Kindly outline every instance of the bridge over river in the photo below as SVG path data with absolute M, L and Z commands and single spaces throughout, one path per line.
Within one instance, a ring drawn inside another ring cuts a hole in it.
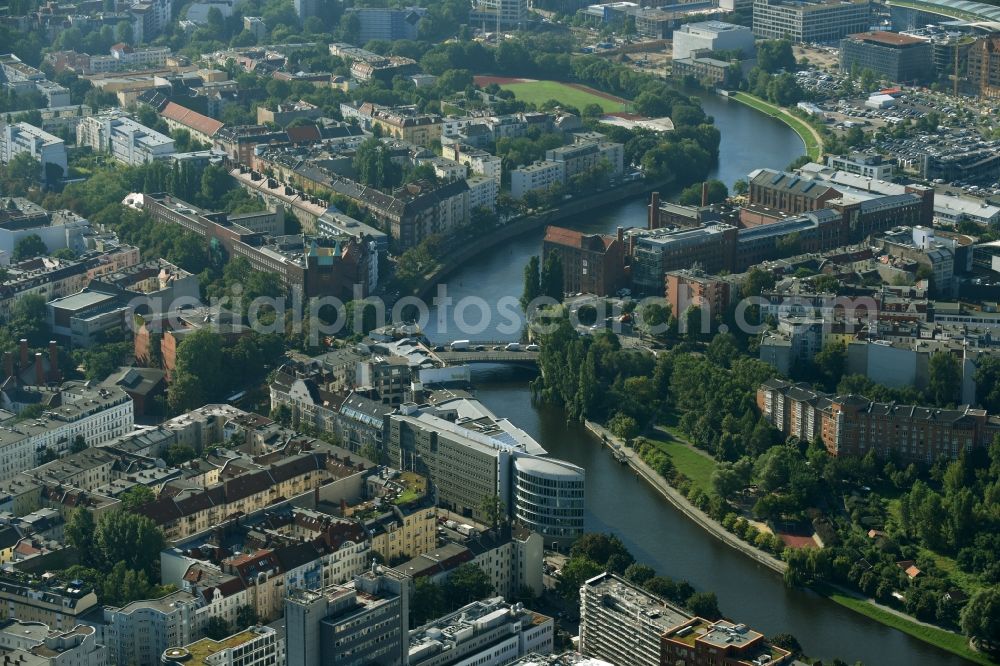
M 505 348 L 509 341 L 483 341 L 481 342 L 470 342 L 468 350 L 454 350 L 435 351 L 434 355 L 447 365 L 456 365 L 478 363 L 496 363 L 508 365 L 518 365 L 536 367 L 538 362 L 539 352 L 535 351 L 507 351 Z

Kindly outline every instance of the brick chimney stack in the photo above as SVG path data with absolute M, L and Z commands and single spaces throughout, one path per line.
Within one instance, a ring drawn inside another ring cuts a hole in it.
M 28 343 L 27 339 L 22 338 L 19 342 L 20 360 L 20 368 L 23 369 L 27 368 L 29 360 L 29 356 Z
M 43 360 L 43 354 L 39 352 L 35 354 L 35 382 L 37 386 L 42 386 L 46 385 Z
M 9 351 L 4 353 L 3 358 L 3 363 L 4 379 L 14 376 L 14 353 Z
M 649 207 L 647 227 L 650 231 L 659 227 L 659 211 L 660 197 L 659 192 L 653 192 L 651 195 L 651 199 Z
M 53 340 L 49 342 L 49 356 L 50 368 L 49 372 L 50 380 L 54 383 L 58 383 L 60 379 L 59 363 L 58 360 L 59 353 L 56 341 Z
M 701 195 L 701 206 L 704 207 L 707 205 L 708 191 L 708 181 L 702 182 Z

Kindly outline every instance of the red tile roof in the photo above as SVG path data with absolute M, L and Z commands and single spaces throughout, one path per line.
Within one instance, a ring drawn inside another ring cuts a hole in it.
M 210 137 L 223 127 L 223 123 L 170 101 L 160 112 L 161 116 Z
M 566 228 L 554 226 L 547 226 L 544 241 L 577 248 L 581 247 L 583 234 L 582 232 Z

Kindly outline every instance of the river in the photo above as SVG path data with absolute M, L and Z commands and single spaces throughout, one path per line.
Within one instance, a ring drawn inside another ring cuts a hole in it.
M 966 661 L 832 603 L 809 591 L 786 589 L 780 577 L 715 539 L 680 513 L 625 467 L 618 464 L 579 423 L 567 423 L 561 409 L 532 405 L 525 376 L 510 368 L 482 366 L 474 374 L 479 396 L 496 414 L 507 417 L 534 437 L 553 455 L 586 468 L 586 530 L 617 533 L 636 557 L 666 576 L 687 580 L 698 589 L 715 591 L 723 612 L 769 635 L 781 632 L 794 633 L 808 654 L 827 659 L 837 657 L 851 663 L 861 659 L 867 666 L 960 665 Z M 505 326 L 495 307 L 503 297 L 517 297 L 521 293 L 523 269 L 530 256 L 540 254 L 543 231 L 538 229 L 480 256 L 450 276 L 445 287 L 453 303 L 450 314 L 437 321 L 441 309 L 432 306 L 425 330 L 435 344 L 456 339 L 518 340 L 517 327 Z M 782 169 L 803 153 L 803 143 L 789 127 L 740 104 L 707 93 L 699 96 L 722 133 L 719 161 L 711 175 L 730 186 L 757 167 Z M 645 197 L 594 211 L 593 216 L 565 222 L 566 226 L 594 232 L 612 233 L 619 226 L 644 226 L 646 217 Z M 481 321 L 476 306 L 465 309 L 465 323 L 480 325 L 461 329 L 454 323 L 454 305 L 478 297 L 491 309 L 490 321 Z
M 443 286 L 454 304 L 448 309 L 431 308 L 425 331 L 432 341 L 442 343 L 457 339 L 518 340 L 521 333 L 513 326 L 507 326 L 496 305 L 504 297 L 518 298 L 522 292 L 524 267 L 531 255 L 540 255 L 544 229 L 538 229 L 507 242 L 478 257 L 466 267 L 451 274 Z M 804 153 L 804 146 L 800 138 L 785 125 L 746 106 L 711 93 L 699 93 L 705 113 L 713 117 L 722 135 L 718 163 L 709 175 L 722 181 L 731 189 L 734 183 L 756 168 L 764 167 L 782 169 Z M 614 233 L 617 227 L 645 226 L 648 198 L 642 197 L 595 210 L 591 216 L 565 221 L 562 225 L 596 233 Z M 480 316 L 480 311 L 470 300 L 482 298 L 491 313 L 485 322 Z M 464 325 L 456 324 L 455 308 L 465 298 L 468 304 L 461 319 Z

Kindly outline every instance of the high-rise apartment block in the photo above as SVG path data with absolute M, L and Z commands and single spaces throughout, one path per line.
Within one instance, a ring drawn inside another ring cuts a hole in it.
M 386 567 L 374 567 L 371 571 L 357 577 L 353 582 L 343 586 L 332 586 L 323 590 L 297 591 L 287 598 L 285 609 L 287 666 L 400 666 L 406 663 L 408 644 L 408 627 L 410 578 Z

